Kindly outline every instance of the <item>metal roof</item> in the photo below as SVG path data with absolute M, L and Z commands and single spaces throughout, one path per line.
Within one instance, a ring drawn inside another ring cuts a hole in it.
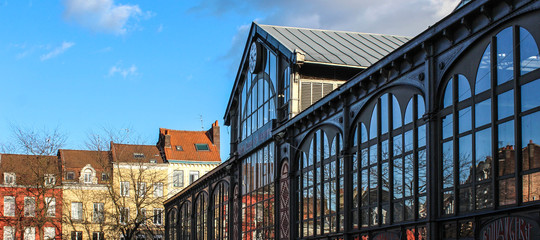
M 412 38 L 409 37 L 351 32 L 287 27 L 256 24 L 260 27 L 292 52 L 297 49 L 303 52 L 305 56 L 305 62 L 311 62 L 355 66 L 364 67 L 368 67 L 382 58 Z

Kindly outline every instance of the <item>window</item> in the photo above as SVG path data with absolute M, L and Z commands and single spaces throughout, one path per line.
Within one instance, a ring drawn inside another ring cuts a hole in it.
M 92 221 L 95 223 L 99 223 L 103 222 L 104 218 L 104 203 L 93 203 L 93 208 Z
M 92 183 L 93 175 L 93 171 L 90 169 L 86 169 L 83 174 L 84 176 L 84 180 L 83 178 L 84 183 L 88 183 L 86 184 Z
M 250 236 L 254 236 L 254 239 L 273 239 L 274 233 L 274 200 L 275 191 L 273 182 L 275 173 L 274 168 L 275 161 L 274 156 L 274 144 L 271 143 L 264 146 L 257 151 L 251 154 L 242 160 L 242 165 L 241 169 L 242 173 L 242 202 L 245 203 L 239 211 L 244 212 L 247 217 L 243 218 L 241 224 L 245 224 L 242 226 L 250 226 L 252 227 L 242 229 L 243 233 Z M 264 233 L 266 235 L 259 235 Z
M 154 235 L 153 238 L 153 240 L 162 240 L 163 238 L 163 236 L 161 235 Z
M 44 227 L 44 239 L 47 240 L 52 240 L 56 237 L 55 228 L 56 227 Z
M 469 214 L 473 211 L 518 204 L 538 200 L 540 196 L 540 156 L 537 152 L 540 141 L 540 103 L 537 96 L 540 86 L 538 70 L 540 66 L 540 56 L 536 42 L 530 33 L 523 27 L 514 26 L 502 30 L 491 38 L 478 62 L 475 79 L 468 79 L 463 75 L 456 73 L 448 78 L 441 101 L 442 106 L 440 123 L 442 130 L 440 139 L 442 150 L 439 154 L 443 174 L 442 195 L 443 215 L 462 215 Z
M 71 234 L 71 240 L 83 240 L 82 233 L 81 231 L 72 231 Z
M 175 148 L 177 151 L 183 151 L 183 150 L 182 146 L 178 145 L 176 145 Z
M 24 229 L 24 240 L 35 240 L 36 234 L 35 228 L 33 227 L 27 227 L 25 228 Z
M 70 171 L 71 172 L 67 172 L 66 175 L 66 180 L 74 180 L 75 178 L 75 173 Z
M 190 184 L 197 180 L 199 177 L 199 172 L 197 171 L 190 171 Z
M 56 202 L 54 197 L 47 197 L 45 198 L 46 210 L 46 216 L 49 217 L 55 217 L 56 215 Z
M 146 240 L 146 235 L 145 235 L 142 233 L 138 233 L 137 235 L 136 233 L 135 240 Z
M 173 186 L 176 187 L 183 187 L 184 185 L 184 174 L 183 170 L 174 170 L 173 175 Z
M 74 220 L 79 221 L 77 220 L 82 220 L 83 214 L 82 203 L 80 202 L 72 202 L 71 205 L 71 219 Z
M 54 175 L 52 174 L 46 174 L 44 178 L 44 182 L 45 186 L 52 186 L 56 183 L 56 179 Z
M 105 239 L 104 234 L 103 232 L 93 232 L 92 235 L 92 240 L 103 240 Z
M 15 197 L 13 196 L 4 196 L 4 216 L 11 216 L 11 217 L 15 216 Z
M 102 181 L 108 181 L 109 179 L 109 175 L 106 173 L 102 173 L 101 177 L 102 175 L 101 179 L 102 177 Z
M 197 151 L 209 151 L 209 147 L 208 144 L 195 144 L 195 147 Z
M 122 207 L 120 208 L 119 217 L 119 222 L 122 224 L 126 224 L 129 220 L 129 208 Z
M 120 195 L 125 197 L 128 196 L 129 196 L 129 182 L 125 181 L 121 181 L 123 182 L 120 182 Z
M 153 184 L 154 190 L 154 197 L 162 197 L 163 195 L 163 183 L 155 183 Z
M 145 208 L 141 208 L 138 213 L 137 218 L 138 220 L 136 221 L 141 222 L 141 225 L 146 225 L 146 219 L 147 221 L 146 214 L 146 210 Z
M 3 231 L 3 239 L 6 240 L 15 240 L 15 231 L 13 226 L 4 226 Z
M 33 197 L 25 197 L 24 200 L 24 216 L 29 217 L 34 217 L 35 215 L 35 198 Z
M 138 190 L 137 188 L 138 196 L 140 197 L 144 197 L 146 194 L 146 182 L 138 182 Z
M 5 172 L 4 175 L 4 184 L 9 185 L 15 185 L 16 183 L 16 175 L 15 173 Z
M 134 158 L 138 159 L 145 158 L 145 157 L 144 153 L 133 153 Z
M 169 239 L 177 239 L 177 231 L 178 221 L 177 210 L 178 209 L 174 208 L 170 210 L 168 214 L 168 221 L 169 225 L 167 226 L 175 226 L 173 227 L 169 227 Z
M 208 214 L 207 215 L 208 209 L 208 196 L 205 192 L 201 192 L 198 196 L 196 201 L 195 202 L 195 238 L 193 239 L 202 240 L 207 240 L 208 238 L 207 218 Z
M 179 219 L 179 225 L 180 223 L 179 229 L 180 239 L 190 239 L 191 233 L 191 203 L 188 201 L 184 201 L 181 206 L 180 210 Z M 176 239 L 176 228 L 169 228 L 169 239 Z M 170 216 L 169 218 L 174 220 L 176 218 Z M 175 213 L 175 211 L 171 211 L 171 213 Z
M 227 182 L 223 181 L 216 186 L 214 191 L 212 204 L 212 208 L 214 220 L 214 239 L 228 239 L 228 225 L 229 227 L 228 215 L 229 211 L 228 207 L 228 203 L 229 199 L 228 200 L 229 185 Z
M 343 163 L 337 155 L 341 149 L 341 135 L 333 129 L 319 129 L 309 137 L 307 143 L 302 147 L 301 162 L 302 170 L 299 193 L 300 215 L 301 217 L 299 226 L 303 237 L 314 236 L 336 232 L 345 227 L 337 224 L 342 222 L 344 201 L 343 194 L 344 190 L 343 183 Z
M 157 163 L 157 160 L 155 159 L 150 159 L 149 162 L 152 163 Z
M 240 126 L 239 129 L 239 135 L 243 140 L 273 119 L 276 119 L 276 99 L 277 79 L 278 69 L 276 55 L 267 49 L 263 48 L 263 62 L 266 63 L 263 67 L 262 71 L 253 73 L 245 72 L 244 77 L 242 80 L 242 91 L 239 109 L 240 114 L 239 119 Z
M 163 209 L 154 209 L 153 221 L 154 225 L 162 225 L 162 217 Z

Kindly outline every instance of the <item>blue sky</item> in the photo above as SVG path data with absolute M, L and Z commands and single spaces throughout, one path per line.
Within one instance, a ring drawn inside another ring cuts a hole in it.
M 266 0 L 254 1 L 232 0 L 158 1 L 112 0 L 73 0 L 51 1 L 0 0 L 0 143 L 13 142 L 12 127 L 43 129 L 57 128 L 67 136 L 66 148 L 84 150 L 88 135 L 106 128 L 115 130 L 128 129 L 134 132 L 147 144 L 156 144 L 159 127 L 184 130 L 207 130 L 216 119 L 221 127 L 222 157 L 224 161 L 228 156 L 229 128 L 223 125 L 223 118 L 251 21 L 265 24 L 391 34 L 414 36 L 445 16 L 457 5 L 457 0 L 383 0 L 379 1 L 361 0 L 296 0 Z

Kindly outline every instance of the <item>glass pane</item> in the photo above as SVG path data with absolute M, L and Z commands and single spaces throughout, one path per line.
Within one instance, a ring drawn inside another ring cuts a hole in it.
M 423 125 L 418 127 L 418 147 L 421 147 L 426 146 L 426 125 Z
M 523 202 L 535 201 L 540 200 L 540 172 L 535 172 L 537 173 L 528 174 L 523 176 Z
M 398 135 L 393 138 L 393 152 L 394 156 L 401 155 L 403 150 L 402 141 L 402 135 Z
M 514 92 L 515 91 L 511 90 L 498 95 L 497 99 L 498 109 L 498 118 L 499 120 L 504 118 L 510 116 L 514 115 Z
M 513 121 L 510 121 L 499 125 L 498 130 L 499 137 L 498 142 L 499 154 L 498 158 L 499 164 L 499 176 L 515 173 L 515 155 L 514 126 Z
M 427 217 L 427 205 L 426 196 L 422 196 L 418 198 L 418 204 L 419 202 L 418 211 L 418 216 L 419 218 L 423 218 Z
M 540 112 L 535 112 L 535 113 L 522 117 L 522 162 L 523 170 L 527 170 L 531 169 L 540 168 Z
M 536 69 L 540 68 L 540 55 L 535 41 L 531 34 L 525 29 L 520 27 L 519 31 L 520 33 L 520 52 L 521 76 Z
M 385 162 L 381 164 L 382 166 L 382 170 L 381 175 L 382 181 L 381 185 L 382 193 L 382 197 L 381 201 L 384 202 L 389 202 L 390 200 L 390 180 L 389 175 L 390 177 L 389 168 L 389 163 L 387 162 Z
M 402 126 L 402 119 L 401 110 L 398 102 L 396 97 L 394 96 L 392 96 L 393 101 L 392 104 L 393 122 L 393 129 L 396 129 Z
M 462 133 L 471 130 L 472 120 L 472 108 L 470 107 L 468 107 L 464 109 L 459 111 L 459 133 Z
M 361 186 L 362 192 L 362 198 L 361 196 L 362 202 L 362 206 L 367 206 L 369 203 L 368 195 L 367 194 L 369 193 L 368 188 L 369 190 L 369 185 L 368 180 L 369 174 L 367 169 L 363 170 L 362 169 L 361 180 L 362 188 Z
M 405 200 L 405 218 L 406 220 L 410 220 L 414 218 L 414 203 L 413 199 L 409 199 Z
M 460 222 L 459 227 L 459 235 L 460 239 L 473 239 L 474 235 L 474 231 L 473 224 L 472 222 Z
M 401 199 L 403 196 L 403 163 L 401 158 L 393 161 L 394 166 L 393 167 L 394 180 L 393 183 L 393 189 L 394 199 Z
M 413 100 L 412 97 L 408 103 L 405 114 L 405 120 L 404 124 L 406 125 L 410 123 L 412 123 L 413 119 Z
M 473 208 L 473 201 L 472 188 L 470 187 L 466 187 L 468 188 L 461 188 L 459 194 L 459 202 L 460 200 L 459 211 L 461 213 L 466 213 L 472 210 Z
M 475 107 L 475 126 L 478 127 L 491 123 L 491 98 L 476 104 Z
M 370 208 L 371 212 L 370 210 L 370 225 L 377 225 L 378 223 L 378 207 L 374 207 Z
M 481 181 L 486 180 L 491 178 L 492 158 L 492 147 L 491 128 L 487 128 L 487 129 L 480 131 L 476 133 L 475 137 L 476 145 L 475 143 L 476 159 L 476 175 L 477 181 Z
M 369 164 L 372 165 L 377 163 L 377 145 L 373 145 L 371 146 L 370 147 L 370 155 Z
M 405 142 L 404 144 L 405 152 L 408 152 L 413 150 L 413 131 L 411 130 L 406 132 L 405 133 Z
M 471 91 L 469 82 L 466 77 L 462 75 L 458 75 L 458 101 L 460 101 L 460 102 L 466 99 L 471 97 Z
M 370 187 L 370 204 L 376 204 L 377 202 L 377 190 L 378 186 L 377 177 L 377 166 L 374 166 L 370 168 L 370 181 L 369 179 L 370 184 L 369 189 Z
M 388 102 L 389 94 L 384 94 L 381 98 L 381 134 L 387 133 L 388 132 L 389 118 L 389 111 L 388 107 L 389 103 Z
M 375 106 L 372 113 L 370 124 L 370 139 L 375 139 L 373 138 L 377 137 L 377 105 L 375 105 Z
M 422 96 L 418 95 L 417 96 L 418 103 L 417 108 L 417 119 L 422 119 L 425 113 L 425 107 L 424 98 Z
M 403 221 L 403 202 L 401 201 L 394 203 L 394 222 L 398 222 Z
M 426 150 L 423 150 L 418 152 L 418 184 L 419 182 L 418 190 L 418 194 L 422 194 L 426 192 L 427 182 L 427 167 L 426 154 Z
M 476 77 L 475 90 L 475 94 L 478 94 L 487 90 L 490 89 L 491 77 L 490 57 L 491 45 L 489 44 L 486 48 L 480 62 L 477 73 Z
M 476 188 L 476 209 L 482 209 L 486 208 L 493 207 L 493 197 L 491 185 L 490 183 L 486 183 L 486 184 L 477 185 Z
M 443 171 L 443 188 L 448 188 L 453 186 L 454 180 L 453 172 L 454 168 L 453 157 L 453 143 L 454 142 L 450 141 L 449 142 L 443 143 L 443 153 L 442 157 L 443 167 L 442 165 Z
M 448 83 L 446 87 L 446 89 L 444 94 L 443 107 L 445 108 L 451 106 L 453 102 L 452 89 L 452 84 L 453 80 L 451 79 Z
M 504 179 L 499 181 L 499 203 L 500 205 L 504 205 L 515 204 L 516 202 L 515 178 L 507 178 L 509 179 Z
M 445 139 L 453 136 L 453 114 L 448 114 L 450 115 L 443 116 L 442 121 L 442 131 L 443 139 Z
M 404 189 L 405 197 L 409 197 L 413 195 L 415 190 L 414 181 L 414 161 L 413 156 L 414 155 L 410 154 L 405 156 L 404 171 L 405 180 L 404 183 Z
M 513 79 L 513 41 L 512 26 L 501 31 L 497 36 L 497 51 L 496 49 L 497 57 L 497 82 L 499 85 L 512 79 Z
M 526 111 L 535 107 L 540 106 L 540 96 L 539 98 L 537 94 L 540 92 L 540 80 L 536 80 L 534 81 L 526 84 L 522 86 L 521 87 L 521 111 Z
M 389 159 L 390 155 L 389 142 L 390 141 L 386 140 L 381 143 L 381 160 L 384 160 L 382 161 Z
M 365 125 L 364 124 L 364 123 L 359 124 L 361 125 L 361 138 L 360 138 L 362 143 L 368 142 L 367 141 L 368 139 L 367 134 L 367 130 Z
M 453 191 L 445 191 L 443 195 L 443 214 L 453 214 L 454 212 L 454 195 Z
M 472 182 L 472 173 L 473 169 L 472 160 L 472 135 L 467 135 L 460 138 L 459 141 L 459 159 L 458 157 L 459 164 L 459 183 L 464 184 Z

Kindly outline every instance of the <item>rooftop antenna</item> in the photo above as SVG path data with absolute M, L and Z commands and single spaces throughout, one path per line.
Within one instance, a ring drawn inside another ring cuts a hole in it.
M 201 130 L 204 130 L 203 118 L 202 114 L 200 114 L 201 128 Z

